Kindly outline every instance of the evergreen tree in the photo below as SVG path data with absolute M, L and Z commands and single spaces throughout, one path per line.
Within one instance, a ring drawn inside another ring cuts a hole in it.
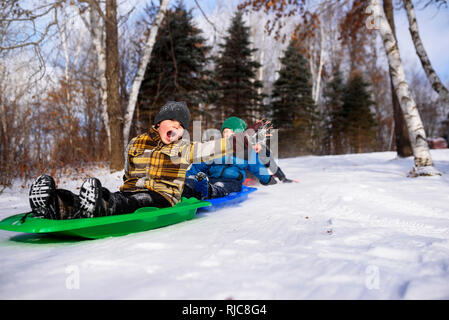
M 335 66 L 333 71 L 332 80 L 327 83 L 323 90 L 324 104 L 326 117 L 325 124 L 325 128 L 327 135 L 323 144 L 326 145 L 329 153 L 339 154 L 343 154 L 343 131 L 345 127 L 345 119 L 343 116 L 343 108 L 345 89 L 344 79 L 340 70 L 339 66 Z
M 211 78 L 211 72 L 206 70 L 206 65 L 208 61 L 207 55 L 211 48 L 205 45 L 206 40 L 202 35 L 202 31 L 194 25 L 191 10 L 186 11 L 183 2 L 179 2 L 173 10 L 168 10 L 159 31 L 139 94 L 140 117 L 145 124 L 152 124 L 155 115 L 163 104 L 168 100 L 185 101 L 194 115 L 198 111 L 200 103 L 207 103 L 209 99 L 209 92 L 213 91 L 213 86 Z
M 372 150 L 375 144 L 376 130 L 375 132 L 376 123 L 374 116 L 369 108 L 373 104 L 368 91 L 369 83 L 365 82 L 360 75 L 354 75 L 349 81 L 346 89 L 344 95 L 342 110 L 342 116 L 346 122 L 344 130 L 345 135 L 351 148 L 351 152 L 358 152 L 358 153 L 369 150 Z
M 237 12 L 232 19 L 231 25 L 227 31 L 227 35 L 224 39 L 224 44 L 219 44 L 220 50 L 216 59 L 215 70 L 215 79 L 217 83 L 217 88 L 218 98 L 215 104 L 218 108 L 223 118 L 231 116 L 237 116 L 252 121 L 256 118 L 261 110 L 263 96 L 258 94 L 258 89 L 262 87 L 261 82 L 256 80 L 256 72 L 260 65 L 258 62 L 252 60 L 252 56 L 255 49 L 250 49 L 249 32 L 249 27 L 245 27 L 241 12 Z
M 279 72 L 279 78 L 274 82 L 274 86 L 271 98 L 272 100 L 271 105 L 274 128 L 287 129 L 290 142 L 292 137 L 296 137 L 299 144 L 296 146 L 307 152 L 314 152 L 316 141 L 316 133 L 317 117 L 316 106 L 312 97 L 311 77 L 308 66 L 308 62 L 304 56 L 299 52 L 299 44 L 297 40 L 292 39 L 289 44 L 281 61 L 281 68 Z

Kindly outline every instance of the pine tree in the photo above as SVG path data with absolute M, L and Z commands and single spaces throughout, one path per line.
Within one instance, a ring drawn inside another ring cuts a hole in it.
M 339 66 L 335 66 L 333 71 L 332 80 L 327 83 L 323 91 L 326 118 L 325 125 L 327 136 L 324 142 L 325 145 L 330 145 L 328 149 L 330 153 L 339 154 L 343 154 L 343 138 L 344 140 L 343 132 L 345 125 L 345 119 L 343 116 L 343 107 L 345 90 L 345 86 L 343 76 L 340 70 Z
M 262 88 L 262 83 L 256 80 L 256 72 L 260 65 L 258 62 L 252 60 L 253 53 L 256 49 L 250 49 L 249 32 L 249 27 L 245 26 L 241 12 L 237 12 L 232 19 L 231 25 L 227 31 L 227 35 L 224 39 L 224 44 L 219 44 L 220 50 L 215 62 L 215 79 L 217 83 L 217 88 L 218 98 L 215 104 L 221 113 L 222 117 L 237 116 L 252 122 L 258 115 L 261 110 L 263 96 L 258 94 L 258 88 Z
M 376 130 L 375 132 L 376 124 L 374 116 L 370 110 L 370 106 L 373 104 L 368 91 L 369 83 L 365 82 L 360 75 L 355 75 L 349 80 L 344 96 L 342 110 L 342 116 L 346 122 L 344 130 L 345 135 L 351 148 L 351 152 L 358 152 L 358 153 L 369 150 L 372 150 L 375 144 Z
M 279 72 L 279 78 L 275 81 L 273 91 L 271 97 L 272 100 L 271 105 L 273 122 L 275 127 L 281 129 L 285 129 L 289 137 L 296 137 L 302 151 L 313 152 L 316 141 L 316 133 L 317 117 L 316 106 L 313 100 L 312 95 L 311 77 L 308 66 L 308 62 L 304 56 L 299 52 L 299 44 L 297 40 L 292 39 L 289 44 L 281 61 L 281 68 Z
M 209 59 L 207 55 L 211 48 L 205 44 L 206 40 L 202 35 L 202 31 L 194 25 L 191 10 L 187 11 L 181 1 L 177 5 L 173 10 L 168 10 L 159 31 L 139 94 L 140 116 L 144 123 L 152 124 L 155 115 L 163 104 L 170 100 L 185 101 L 194 115 L 198 111 L 200 103 L 207 103 L 209 99 L 209 92 L 213 92 L 213 84 L 211 78 L 211 72 L 205 69 Z

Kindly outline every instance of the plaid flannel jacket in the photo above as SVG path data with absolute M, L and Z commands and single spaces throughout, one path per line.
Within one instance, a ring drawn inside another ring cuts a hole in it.
M 191 163 L 197 163 L 234 153 L 231 140 L 221 139 L 203 143 L 191 142 L 184 140 L 180 140 L 170 144 L 164 144 L 161 139 L 157 130 L 153 126 L 149 132 L 138 136 L 132 139 L 128 145 L 125 155 L 125 171 L 124 184 L 120 187 L 120 191 L 125 192 L 131 192 L 151 190 L 160 194 L 169 201 L 172 206 L 180 201 L 184 185 L 186 172 Z

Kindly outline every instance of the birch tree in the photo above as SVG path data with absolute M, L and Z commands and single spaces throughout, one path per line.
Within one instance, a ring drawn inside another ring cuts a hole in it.
M 406 78 L 397 43 L 391 28 L 386 18 L 385 13 L 378 0 L 370 0 L 366 13 L 372 14 L 366 21 L 367 29 L 378 29 L 381 35 L 391 71 L 393 85 L 401 106 L 408 129 L 414 157 L 414 166 L 408 176 L 434 175 L 441 174 L 434 168 L 428 145 L 426 140 L 426 136 L 418 110 L 416 103 L 411 94 Z
M 77 38 L 74 56 L 73 56 L 72 60 L 69 50 L 68 38 L 72 36 L 71 31 L 68 27 L 70 20 L 68 16 L 68 9 L 63 5 L 61 7 L 62 19 L 57 20 L 57 27 L 61 41 L 64 59 L 64 84 L 62 87 L 65 100 L 64 106 L 66 117 L 67 115 L 69 127 L 67 134 L 69 145 L 68 153 L 74 153 L 73 142 L 73 132 L 74 128 L 73 125 L 75 121 L 75 109 L 73 105 L 74 99 L 72 92 L 73 88 L 72 79 L 72 74 L 73 68 L 76 64 L 80 54 L 84 31 L 84 27 L 80 30 Z
M 321 90 L 321 80 L 322 72 L 324 64 L 324 42 L 325 36 L 323 23 L 320 22 L 319 26 L 320 34 L 319 54 L 317 60 L 318 58 L 318 67 L 313 88 L 314 88 L 313 97 L 315 104 L 318 104 Z
M 426 75 L 432 87 L 439 95 L 441 99 L 445 104 L 449 104 L 449 91 L 444 85 L 432 66 L 432 65 L 425 49 L 420 36 L 414 8 L 413 4 L 411 0 L 403 0 L 404 6 L 406 10 L 409 24 L 409 29 L 415 48 L 417 54 L 419 58 Z
M 122 170 L 124 162 L 123 155 L 123 117 L 121 97 L 119 92 L 120 84 L 120 67 L 118 47 L 118 35 L 117 4 L 117 0 L 105 0 L 105 8 L 102 7 L 102 2 L 98 0 L 79 0 L 80 8 L 80 15 L 90 31 L 97 55 L 100 83 L 100 90 L 102 97 L 102 118 L 105 125 L 106 132 L 108 139 L 108 144 L 110 157 L 110 171 L 117 171 Z M 86 2 L 90 17 L 89 23 L 83 16 L 86 7 L 82 6 Z
M 309 66 L 309 71 L 311 76 L 312 88 L 312 97 L 316 105 L 318 103 L 321 92 L 321 88 L 322 74 L 325 61 L 324 57 L 325 41 L 326 34 L 325 33 L 325 27 L 321 18 L 325 9 L 321 12 L 315 11 L 316 12 L 305 11 L 302 17 L 302 22 L 298 24 L 293 32 L 293 38 L 299 39 L 302 44 L 300 49 L 307 59 Z
M 80 16 L 86 27 L 90 31 L 91 38 L 95 51 L 97 63 L 97 69 L 99 81 L 99 87 L 101 106 L 101 115 L 107 138 L 108 151 L 111 152 L 111 138 L 109 120 L 107 109 L 107 92 L 106 69 L 106 59 L 105 36 L 103 20 L 97 7 L 90 3 L 88 8 L 89 20 L 86 19 L 83 14 L 84 11 L 80 7 Z
M 162 0 L 159 10 L 154 20 L 154 22 L 150 30 L 146 43 L 144 53 L 139 65 L 136 76 L 133 82 L 124 118 L 123 139 L 125 148 L 128 143 L 131 125 L 135 110 L 139 91 L 143 80 L 148 63 L 150 59 L 151 55 L 159 28 L 160 25 L 164 17 L 169 0 Z
M 407 127 L 405 124 L 404 117 L 398 98 L 395 93 L 393 84 L 392 79 L 392 71 L 390 67 L 389 68 L 390 84 L 391 90 L 393 113 L 394 127 L 394 131 L 397 155 L 404 158 L 412 155 L 412 151 Z M 392 30 L 393 35 L 396 37 L 394 16 L 394 12 L 392 0 L 384 0 L 383 5 L 384 11 L 388 22 Z

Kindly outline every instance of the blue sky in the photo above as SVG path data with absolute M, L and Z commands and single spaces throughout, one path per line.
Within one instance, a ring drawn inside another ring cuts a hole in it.
M 432 64 L 437 73 L 447 85 L 449 82 L 449 8 L 446 8 L 438 10 L 434 7 L 429 7 L 424 10 L 419 10 L 423 6 L 415 5 L 417 20 L 422 41 Z M 397 35 L 401 53 L 401 57 L 408 68 L 412 68 L 417 67 L 422 68 L 414 48 L 408 26 L 408 22 L 405 9 L 395 13 Z

